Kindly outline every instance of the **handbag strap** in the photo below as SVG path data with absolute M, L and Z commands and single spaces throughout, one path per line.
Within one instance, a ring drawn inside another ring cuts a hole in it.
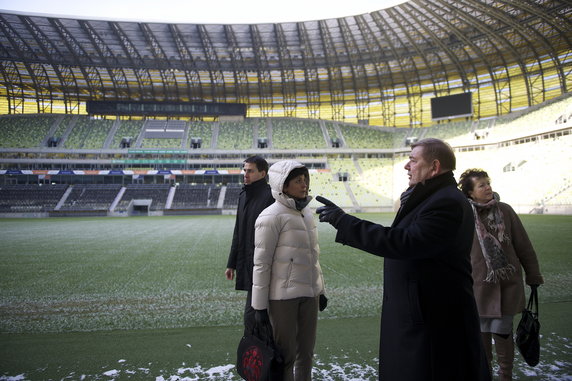
M 538 303 L 538 287 L 536 286 L 531 286 L 531 290 L 528 302 L 527 309 L 534 313 L 537 318 L 539 314 Z

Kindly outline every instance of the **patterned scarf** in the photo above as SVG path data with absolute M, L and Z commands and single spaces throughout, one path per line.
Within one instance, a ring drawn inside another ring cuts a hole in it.
M 498 205 L 499 199 L 498 194 L 494 193 L 493 199 L 486 203 L 482 204 L 469 199 L 474 213 L 475 225 L 477 235 L 487 267 L 487 275 L 484 281 L 489 282 L 497 283 L 501 280 L 508 279 L 517 269 L 509 263 L 502 249 L 501 243 L 511 240 L 509 235 L 505 233 L 505 227 L 502 214 Z

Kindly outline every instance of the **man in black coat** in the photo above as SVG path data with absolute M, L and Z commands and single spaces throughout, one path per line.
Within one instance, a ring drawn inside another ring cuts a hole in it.
M 401 195 L 401 206 L 391 227 L 382 226 L 347 214 L 330 201 L 318 196 L 317 200 L 327 205 L 316 209 L 321 222 L 330 222 L 337 230 L 336 241 L 365 251 L 384 258 L 384 290 L 381 323 L 379 378 L 385 381 L 473 381 L 491 380 L 481 339 L 478 316 L 472 288 L 470 253 L 474 231 L 472 210 L 466 198 L 458 189 L 453 173 L 456 163 L 454 153 L 449 145 L 438 139 L 424 139 L 412 145 L 409 162 L 405 165 L 409 178 L 409 188 Z
M 267 182 L 268 164 L 265 159 L 259 156 L 252 156 L 243 161 L 244 186 L 239 196 L 234 232 L 225 275 L 228 280 L 236 280 L 235 289 L 247 291 L 247 298 L 244 313 L 245 334 L 251 331 L 255 320 L 254 316 L 255 312 L 251 306 L 254 245 L 254 228 L 255 222 L 261 211 L 274 202 L 270 187 Z

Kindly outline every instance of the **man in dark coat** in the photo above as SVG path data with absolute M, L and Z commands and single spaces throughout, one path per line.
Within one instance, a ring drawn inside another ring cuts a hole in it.
M 240 194 L 232 242 L 225 275 L 228 280 L 236 279 L 235 289 L 247 291 L 247 298 L 244 313 L 245 334 L 251 331 L 254 324 L 254 316 L 255 312 L 251 306 L 254 245 L 254 228 L 255 222 L 260 212 L 275 201 L 271 193 L 271 189 L 266 180 L 268 169 L 268 164 L 265 159 L 259 156 L 253 156 L 246 159 L 243 164 L 244 180 L 244 186 Z
M 474 225 L 471 207 L 464 196 L 458 189 L 452 172 L 455 168 L 455 157 L 451 147 L 439 139 L 424 139 L 412 145 L 409 162 L 405 165 L 409 178 L 409 189 L 401 195 L 401 206 L 391 227 L 382 226 L 347 214 L 331 202 L 318 196 L 317 200 L 327 205 L 317 209 L 321 222 L 330 222 L 337 230 L 336 241 L 365 251 L 384 258 L 384 290 L 381 323 L 379 378 L 385 381 L 472 381 L 491 380 L 480 335 L 478 315 L 472 288 L 470 256 L 474 231 Z

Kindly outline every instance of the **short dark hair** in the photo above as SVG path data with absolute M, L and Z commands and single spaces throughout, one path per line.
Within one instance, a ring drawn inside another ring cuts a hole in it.
M 439 139 L 433 138 L 425 138 L 416 142 L 411 145 L 411 149 L 412 149 L 418 146 L 423 147 L 422 157 L 427 161 L 439 160 L 442 169 L 446 171 L 456 169 L 456 158 L 453 150 L 449 144 Z
M 291 180 L 301 175 L 304 175 L 306 180 L 307 186 L 309 186 L 309 181 L 310 181 L 308 169 L 304 166 L 305 167 L 301 167 L 295 168 L 289 173 L 284 182 L 283 187 L 286 187 Z
M 473 183 L 472 178 L 489 178 L 488 173 L 482 169 L 472 168 L 474 169 L 468 169 L 463 172 L 460 177 L 458 185 L 460 189 L 466 197 L 470 198 L 469 192 L 473 191 L 474 187 Z
M 244 160 L 244 163 L 254 163 L 256 166 L 259 172 L 266 171 L 264 172 L 268 173 L 269 166 L 267 161 L 262 157 L 258 155 L 254 155 L 249 157 Z

